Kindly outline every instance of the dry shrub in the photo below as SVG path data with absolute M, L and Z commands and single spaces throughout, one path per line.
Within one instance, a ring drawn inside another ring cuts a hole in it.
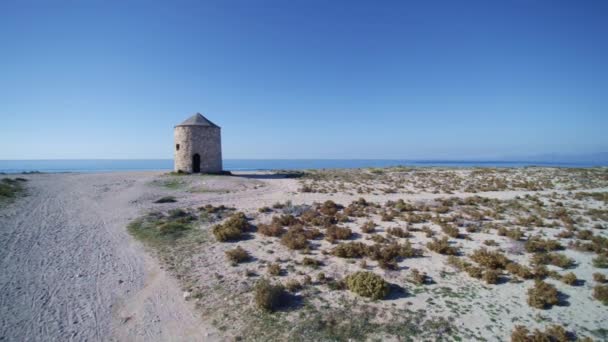
M 394 220 L 395 216 L 395 214 L 391 212 L 383 212 L 381 215 L 381 220 L 385 222 L 389 222 Z
M 534 330 L 534 332 L 530 332 L 528 328 L 527 328 L 518 324 L 513 331 L 511 337 L 511 342 L 565 342 L 574 340 L 574 334 L 567 332 L 562 326 L 558 325 L 553 325 L 549 327 L 543 332 L 537 329 Z
M 259 233 L 264 235 L 267 236 L 279 237 L 285 233 L 285 229 L 280 225 L 273 222 L 274 223 L 268 224 L 259 224 L 257 228 Z
M 294 279 L 289 279 L 285 284 L 285 288 L 290 292 L 294 293 L 302 289 L 302 284 L 296 280 Z
M 415 284 L 420 285 L 428 284 L 432 282 L 432 280 L 430 277 L 429 278 L 425 272 L 422 272 L 415 268 L 412 268 L 411 271 L 408 281 Z
M 599 273 L 593 273 L 593 277 L 594 281 L 595 281 L 599 283 L 604 283 L 608 282 L 606 275 Z
M 439 240 L 435 238 L 430 242 L 427 243 L 427 248 L 437 253 L 445 255 L 458 255 L 460 250 L 456 247 L 450 245 L 448 238 L 444 236 L 443 238 Z
M 281 239 L 281 243 L 290 249 L 297 250 L 306 249 L 309 245 L 308 240 L 310 235 L 304 228 L 298 225 L 299 226 L 294 226 L 290 227 L 286 233 L 284 233 Z
M 316 268 L 322 265 L 322 262 L 316 259 L 308 257 L 304 257 L 302 261 L 302 263 L 303 265 L 311 267 Z
M 326 228 L 325 235 L 326 240 L 332 243 L 333 243 L 337 240 L 345 240 L 351 237 L 352 233 L 352 232 L 349 228 L 332 225 Z
M 501 253 L 497 251 L 490 251 L 485 248 L 480 248 L 482 249 L 475 250 L 473 254 L 469 257 L 476 262 L 482 266 L 492 269 L 503 269 L 511 262 L 508 258 Z
M 608 257 L 605 255 L 599 255 L 599 256 L 593 259 L 592 262 L 593 262 L 593 266 L 597 268 L 608 268 Z
M 237 247 L 231 250 L 226 251 L 225 253 L 228 259 L 234 263 L 239 263 L 247 261 L 251 258 L 248 252 L 239 246 L 237 246 Z
M 575 262 L 573 259 L 569 258 L 563 254 L 557 253 L 537 253 L 532 256 L 531 263 L 534 265 L 552 265 L 560 267 L 564 269 L 570 268 L 574 266 Z
M 367 221 L 362 225 L 361 230 L 364 233 L 373 233 L 375 230 L 376 224 L 372 221 Z
M 473 266 L 469 266 L 465 268 L 465 270 L 469 276 L 470 276 L 477 279 L 481 279 L 483 275 L 483 269 L 480 267 Z
M 447 259 L 447 264 L 455 268 L 460 271 L 462 271 L 466 270 L 466 268 L 471 266 L 471 264 L 465 261 L 461 258 L 454 255 L 450 255 Z
M 577 238 L 583 240 L 591 240 L 593 237 L 594 236 L 592 231 L 590 230 L 582 230 L 577 233 Z
M 229 241 L 233 241 L 238 240 L 242 238 L 242 234 L 249 229 L 249 224 L 245 216 L 242 212 L 237 212 L 227 219 L 224 223 L 216 225 L 212 228 L 212 231 L 217 240 L 222 242 Z
M 554 305 L 558 304 L 558 292 L 556 288 L 552 285 L 541 280 L 536 280 L 534 286 L 528 290 L 528 304 L 533 307 L 540 309 L 544 309 L 549 308 Z
M 602 302 L 604 305 L 608 305 L 608 285 L 596 285 L 593 289 L 593 297 L 598 300 Z
M 552 251 L 559 250 L 563 249 L 563 247 L 557 240 L 545 239 L 538 235 L 531 237 L 526 241 L 525 246 L 526 251 L 532 253 L 539 253 Z
M 345 258 L 357 258 L 364 257 L 367 253 L 367 245 L 363 243 L 359 242 L 350 242 L 348 243 L 341 243 L 337 245 L 332 249 L 331 254 L 338 257 Z
M 273 276 L 280 276 L 282 272 L 282 270 L 279 264 L 275 263 L 270 263 L 272 264 L 269 264 L 267 269 L 268 273 L 269 274 Z
M 569 272 L 561 277 L 562 282 L 569 285 L 577 285 L 575 284 L 579 281 L 578 280 L 575 274 L 571 272 Z
M 534 278 L 534 274 L 531 269 L 523 265 L 519 264 L 515 262 L 510 263 L 506 265 L 506 270 L 513 275 L 515 275 L 523 279 L 530 279 Z
M 554 236 L 558 237 L 556 238 L 572 238 L 574 235 L 575 234 L 571 231 L 567 230 L 563 230 Z
M 426 237 L 429 238 L 433 237 L 435 234 L 435 233 L 430 227 L 425 225 L 421 229 L 422 232 L 424 232 Z
M 257 307 L 264 310 L 272 312 L 285 305 L 288 304 L 288 297 L 283 286 L 279 284 L 273 285 L 266 279 L 260 279 L 256 284 L 254 291 L 254 296 L 255 302 Z
M 277 225 L 286 227 L 287 226 L 293 226 L 293 225 L 301 223 L 297 218 L 290 214 L 285 214 L 278 216 L 276 215 L 272 217 L 272 223 Z
M 408 232 L 399 227 L 393 227 L 387 229 L 387 233 L 390 235 L 401 238 L 407 238 L 411 237 L 411 234 Z
M 484 243 L 484 245 L 489 246 L 498 246 L 498 244 L 495 240 L 489 239 L 491 240 L 486 240 L 482 243 Z
M 385 298 L 389 292 L 389 284 L 381 277 L 371 272 L 360 271 L 346 277 L 346 285 L 349 290 L 361 296 L 370 298 L 376 300 Z
M 458 228 L 452 225 L 448 224 L 442 224 L 441 227 L 442 231 L 447 235 L 450 237 L 455 238 L 460 238 L 460 232 Z
M 319 209 L 319 211 L 325 215 L 330 216 L 334 216 L 342 207 L 330 200 L 328 200 L 323 203 Z
M 500 273 L 497 271 L 493 269 L 488 269 L 490 270 L 486 270 L 483 274 L 483 280 L 488 284 L 497 284 L 499 279 Z

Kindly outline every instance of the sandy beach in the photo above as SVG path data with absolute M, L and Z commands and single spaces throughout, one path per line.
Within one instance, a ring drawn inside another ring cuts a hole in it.
M 238 173 L 233 176 L 176 176 L 158 172 L 125 172 L 94 174 L 27 174 L 26 195 L 0 208 L 1 298 L 0 338 L 7 340 L 177 341 L 242 339 L 253 340 L 332 339 L 361 334 L 358 338 L 379 337 L 390 341 L 406 336 L 417 339 L 507 340 L 516 324 L 541 329 L 559 323 L 572 332 L 599 340 L 606 337 L 608 307 L 592 297 L 593 273 L 606 271 L 592 266 L 596 254 L 568 247 L 577 237 L 556 238 L 566 225 L 551 215 L 559 201 L 569 210 L 574 233 L 590 230 L 593 235 L 606 238 L 605 203 L 576 193 L 608 193 L 606 169 L 594 169 L 590 172 L 533 168 L 480 172 L 470 169 L 378 169 L 312 172 L 305 177 L 267 172 Z M 428 243 L 448 232 L 434 217 L 443 217 L 461 236 L 450 237 L 451 245 L 458 247 L 463 260 L 482 247 L 502 253 L 510 260 L 526 266 L 533 255 L 524 251 L 525 241 L 534 235 L 558 239 L 565 248 L 562 253 L 577 265 L 567 270 L 549 265 L 554 274 L 545 281 L 555 285 L 565 301 L 544 311 L 533 308 L 526 303 L 526 292 L 535 282 L 521 279 L 500 268 L 499 284 L 488 284 L 450 266 L 446 255 L 429 250 Z M 290 215 L 308 227 L 302 213 L 330 200 L 340 206 L 333 215 L 345 218 L 336 225 L 350 229 L 349 237 L 329 241 L 327 227 L 318 227 L 324 234 L 308 241 L 309 247 L 303 250 L 288 248 L 277 237 L 261 235 L 259 226 L 272 223 L 275 216 Z M 143 243 L 127 232 L 127 225 L 150 214 L 169 215 L 177 208 L 196 217 L 191 232 L 166 245 Z M 422 251 L 421 257 L 395 259 L 396 264 L 382 265 L 375 259 L 336 257 L 337 245 L 352 243 L 388 245 L 406 243 Z M 272 314 L 259 312 L 252 303 L 253 287 L 261 277 L 283 285 L 296 280 L 302 287 L 293 291 L 296 304 Z M 380 275 L 391 284 L 391 295 L 382 301 L 372 301 L 335 287 L 329 279 L 338 281 L 361 269 Z M 254 230 L 239 242 L 218 242 L 210 231 L 237 210 L 244 213 Z M 246 263 L 231 264 L 224 253 L 238 246 L 246 250 L 252 258 Z M 526 207 L 526 215 L 536 216 L 539 200 L 546 215 L 539 224 L 518 222 L 517 213 Z M 498 226 L 523 228 L 524 236 L 519 242 L 497 232 Z M 414 268 L 425 273 L 433 281 L 422 285 L 408 282 Z M 571 270 L 581 282 L 576 286 L 566 285 L 558 278 Z M 362 198 L 367 204 L 360 214 L 345 209 Z M 393 205 L 400 199 L 414 208 L 400 211 Z M 375 232 L 362 232 L 361 227 L 369 220 L 375 225 Z M 475 209 L 454 199 L 475 198 Z M 348 323 L 334 317 L 332 321 L 327 315 L 350 314 Z M 314 258 L 319 264 L 313 267 L 303 264 L 303 258 Z M 408 234 L 396 235 L 390 230 L 398 226 Z M 271 265 L 278 265 L 280 273 L 269 274 Z M 155 203 L 158 199 L 169 196 L 175 201 Z M 588 215 L 591 209 L 599 210 L 598 218 Z M 333 335 L 324 335 L 333 323 Z

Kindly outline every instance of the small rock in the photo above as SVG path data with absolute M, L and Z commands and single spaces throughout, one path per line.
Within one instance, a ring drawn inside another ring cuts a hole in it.
M 186 300 L 188 300 L 191 296 L 191 292 L 187 291 L 186 290 L 183 294 L 183 298 Z

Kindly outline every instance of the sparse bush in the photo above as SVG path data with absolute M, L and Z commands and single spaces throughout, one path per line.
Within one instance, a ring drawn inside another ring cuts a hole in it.
M 350 275 L 346 279 L 346 285 L 349 290 L 361 296 L 370 298 L 376 300 L 385 298 L 389 292 L 389 286 L 387 282 L 379 276 L 371 272 L 360 271 Z
M 248 230 L 249 224 L 244 214 L 240 212 L 234 214 L 230 217 L 222 224 L 215 225 L 212 229 L 212 231 L 217 240 L 222 242 L 238 240 L 242 238 L 242 234 Z
M 285 229 L 279 225 L 274 223 L 270 223 L 272 224 L 259 224 L 257 228 L 258 228 L 258 232 L 263 235 L 268 236 L 278 237 L 285 233 Z
M 294 293 L 302 289 L 302 284 L 296 280 L 294 279 L 289 279 L 285 284 L 285 288 L 290 292 Z
M 334 216 L 342 207 L 330 200 L 326 200 L 321 206 L 319 210 L 322 213 L 329 216 Z
M 162 235 L 178 235 L 187 230 L 190 229 L 190 225 L 180 222 L 170 221 L 160 224 L 158 227 L 159 233 Z
M 487 269 L 483 274 L 483 280 L 486 281 L 487 284 L 497 284 L 499 279 L 500 273 L 497 271 L 493 269 Z
M 593 289 L 593 297 L 598 300 L 602 302 L 604 305 L 608 305 L 608 285 L 596 285 Z
M 593 273 L 593 277 L 594 281 L 595 281 L 599 283 L 604 283 L 608 282 L 606 275 L 599 273 Z
M 528 290 L 528 304 L 534 308 L 543 309 L 549 308 L 554 305 L 558 304 L 558 292 L 556 288 L 552 285 L 541 280 L 536 280 L 534 286 Z
M 511 337 L 511 342 L 561 342 L 574 341 L 573 334 L 568 332 L 561 326 L 557 325 L 553 325 L 549 327 L 543 332 L 537 329 L 531 333 L 525 326 L 517 325 L 513 331 Z
M 367 221 L 362 225 L 361 230 L 364 233 L 373 233 L 375 230 L 376 225 L 375 224 L 373 221 Z
M 593 237 L 593 232 L 589 230 L 582 230 L 577 233 L 577 238 L 583 240 L 591 240 Z
M 469 276 L 470 276 L 477 279 L 481 279 L 483 275 L 483 269 L 479 267 L 473 266 L 469 266 L 465 268 L 465 270 Z
M 449 255 L 458 255 L 459 251 L 457 247 L 451 246 L 447 237 L 444 236 L 443 238 L 439 240 L 435 238 L 434 237 L 432 242 L 427 243 L 427 248 L 431 249 L 430 250 L 440 254 Z
M 271 263 L 270 265 L 269 263 L 267 270 L 270 275 L 275 276 L 280 276 L 282 272 L 282 270 L 279 264 L 275 263 Z
M 548 264 L 560 267 L 564 269 L 570 268 L 575 265 L 575 261 L 562 254 L 558 253 L 537 253 L 533 255 L 531 262 L 535 265 L 548 265 Z
M 262 279 L 257 282 L 254 291 L 254 296 L 255 302 L 258 308 L 268 311 L 272 312 L 283 306 L 287 304 L 288 297 L 283 286 L 279 284 L 273 286 L 267 279 Z
M 495 240 L 489 239 L 491 240 L 486 240 L 482 243 L 484 243 L 484 245 L 489 246 L 498 246 L 498 244 Z
M 239 263 L 247 261 L 251 258 L 248 252 L 239 246 L 235 248 L 227 251 L 225 253 L 228 259 L 234 263 Z
M 561 280 L 566 284 L 571 285 L 576 285 L 576 284 L 578 280 L 575 274 L 571 272 L 568 273 L 562 276 Z
M 605 255 L 599 255 L 599 256 L 593 259 L 592 262 L 593 262 L 593 266 L 597 268 L 608 268 L 608 257 Z
M 523 279 L 530 279 L 534 278 L 534 273 L 527 267 L 517 263 L 513 262 L 507 264 L 506 269 L 508 272 L 519 277 Z
M 559 250 L 563 249 L 563 247 L 557 240 L 543 239 L 541 236 L 538 235 L 531 237 L 526 241 L 525 246 L 526 251 L 532 253 L 539 253 L 552 251 Z
M 489 251 L 484 248 L 480 248 L 482 249 L 475 250 L 473 254 L 469 257 L 476 262 L 482 266 L 492 269 L 503 269 L 510 263 L 509 259 L 498 251 Z
M 322 262 L 316 259 L 308 257 L 304 257 L 302 261 L 302 263 L 303 265 L 311 267 L 316 268 L 322 265 Z
M 308 239 L 306 232 L 301 226 L 291 226 L 286 233 L 284 233 L 281 239 L 281 243 L 290 249 L 297 250 L 304 249 L 309 246 Z
M 326 228 L 325 235 L 326 240 L 333 243 L 337 240 L 345 240 L 351 237 L 352 233 L 352 232 L 349 228 L 332 225 Z
M 443 232 L 450 237 L 455 238 L 460 238 L 460 233 L 458 228 L 452 225 L 448 224 L 442 224 L 441 227 Z
M 367 253 L 367 245 L 363 243 L 359 242 L 350 242 L 348 243 L 341 243 L 337 245 L 332 249 L 331 253 L 337 257 L 346 258 L 359 258 L 365 256 Z
M 408 281 L 418 285 L 422 285 L 426 284 L 431 283 L 431 279 L 429 278 L 425 272 L 422 272 L 415 268 L 412 268 L 411 271 Z
M 396 237 L 403 238 L 407 238 L 411 237 L 411 234 L 400 227 L 395 227 L 391 228 L 388 228 L 387 231 L 388 234 Z
M 575 235 L 574 234 L 572 231 L 568 230 L 563 230 L 561 231 L 555 235 L 555 237 L 560 238 L 571 238 Z

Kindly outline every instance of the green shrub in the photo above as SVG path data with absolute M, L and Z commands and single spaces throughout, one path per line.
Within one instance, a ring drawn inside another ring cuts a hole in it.
M 593 262 L 593 266 L 597 268 L 608 268 L 608 257 L 605 255 L 599 255 L 599 256 L 593 259 L 592 262 Z
M 248 252 L 239 246 L 235 248 L 227 251 L 225 253 L 228 259 L 234 263 L 239 263 L 247 261 L 251 258 Z
M 602 302 L 604 305 L 608 305 L 608 285 L 596 285 L 593 289 L 593 297 L 598 300 Z
M 508 258 L 499 252 L 495 251 L 489 251 L 484 248 L 480 248 L 482 249 L 475 250 L 474 253 L 470 256 L 471 260 L 476 262 L 482 266 L 492 269 L 503 269 L 511 262 Z
M 242 238 L 242 234 L 248 230 L 249 224 L 244 214 L 240 212 L 234 214 L 230 217 L 222 224 L 215 225 L 212 229 L 212 231 L 217 240 L 222 242 L 229 241 L 233 241 L 238 240 Z
M 387 282 L 379 276 L 371 272 L 360 271 L 350 275 L 346 279 L 346 285 L 349 290 L 361 296 L 370 298 L 376 300 L 385 298 L 389 292 L 389 286 Z
M 434 238 L 431 242 L 427 243 L 427 248 L 428 248 L 432 251 L 436 252 L 440 254 L 449 255 L 458 255 L 459 251 L 460 250 L 456 247 L 450 245 L 448 238 L 444 236 L 441 240 Z
M 160 224 L 158 227 L 159 233 L 162 235 L 178 235 L 187 230 L 190 229 L 190 225 L 184 223 L 178 222 L 167 222 Z
M 288 297 L 283 286 L 279 284 L 273 286 L 267 279 L 260 279 L 256 284 L 254 291 L 254 296 L 255 302 L 257 307 L 266 311 L 270 311 L 271 312 L 276 310 L 288 303 Z
M 4 199 L 8 199 L 15 198 L 18 194 L 24 190 L 21 183 L 26 181 L 28 181 L 22 178 L 18 179 L 2 178 L 0 181 L 0 200 Z
M 552 285 L 541 280 L 536 280 L 534 286 L 528 290 L 528 304 L 534 308 L 543 309 L 549 308 L 554 305 L 558 304 L 558 292 L 556 288 Z

